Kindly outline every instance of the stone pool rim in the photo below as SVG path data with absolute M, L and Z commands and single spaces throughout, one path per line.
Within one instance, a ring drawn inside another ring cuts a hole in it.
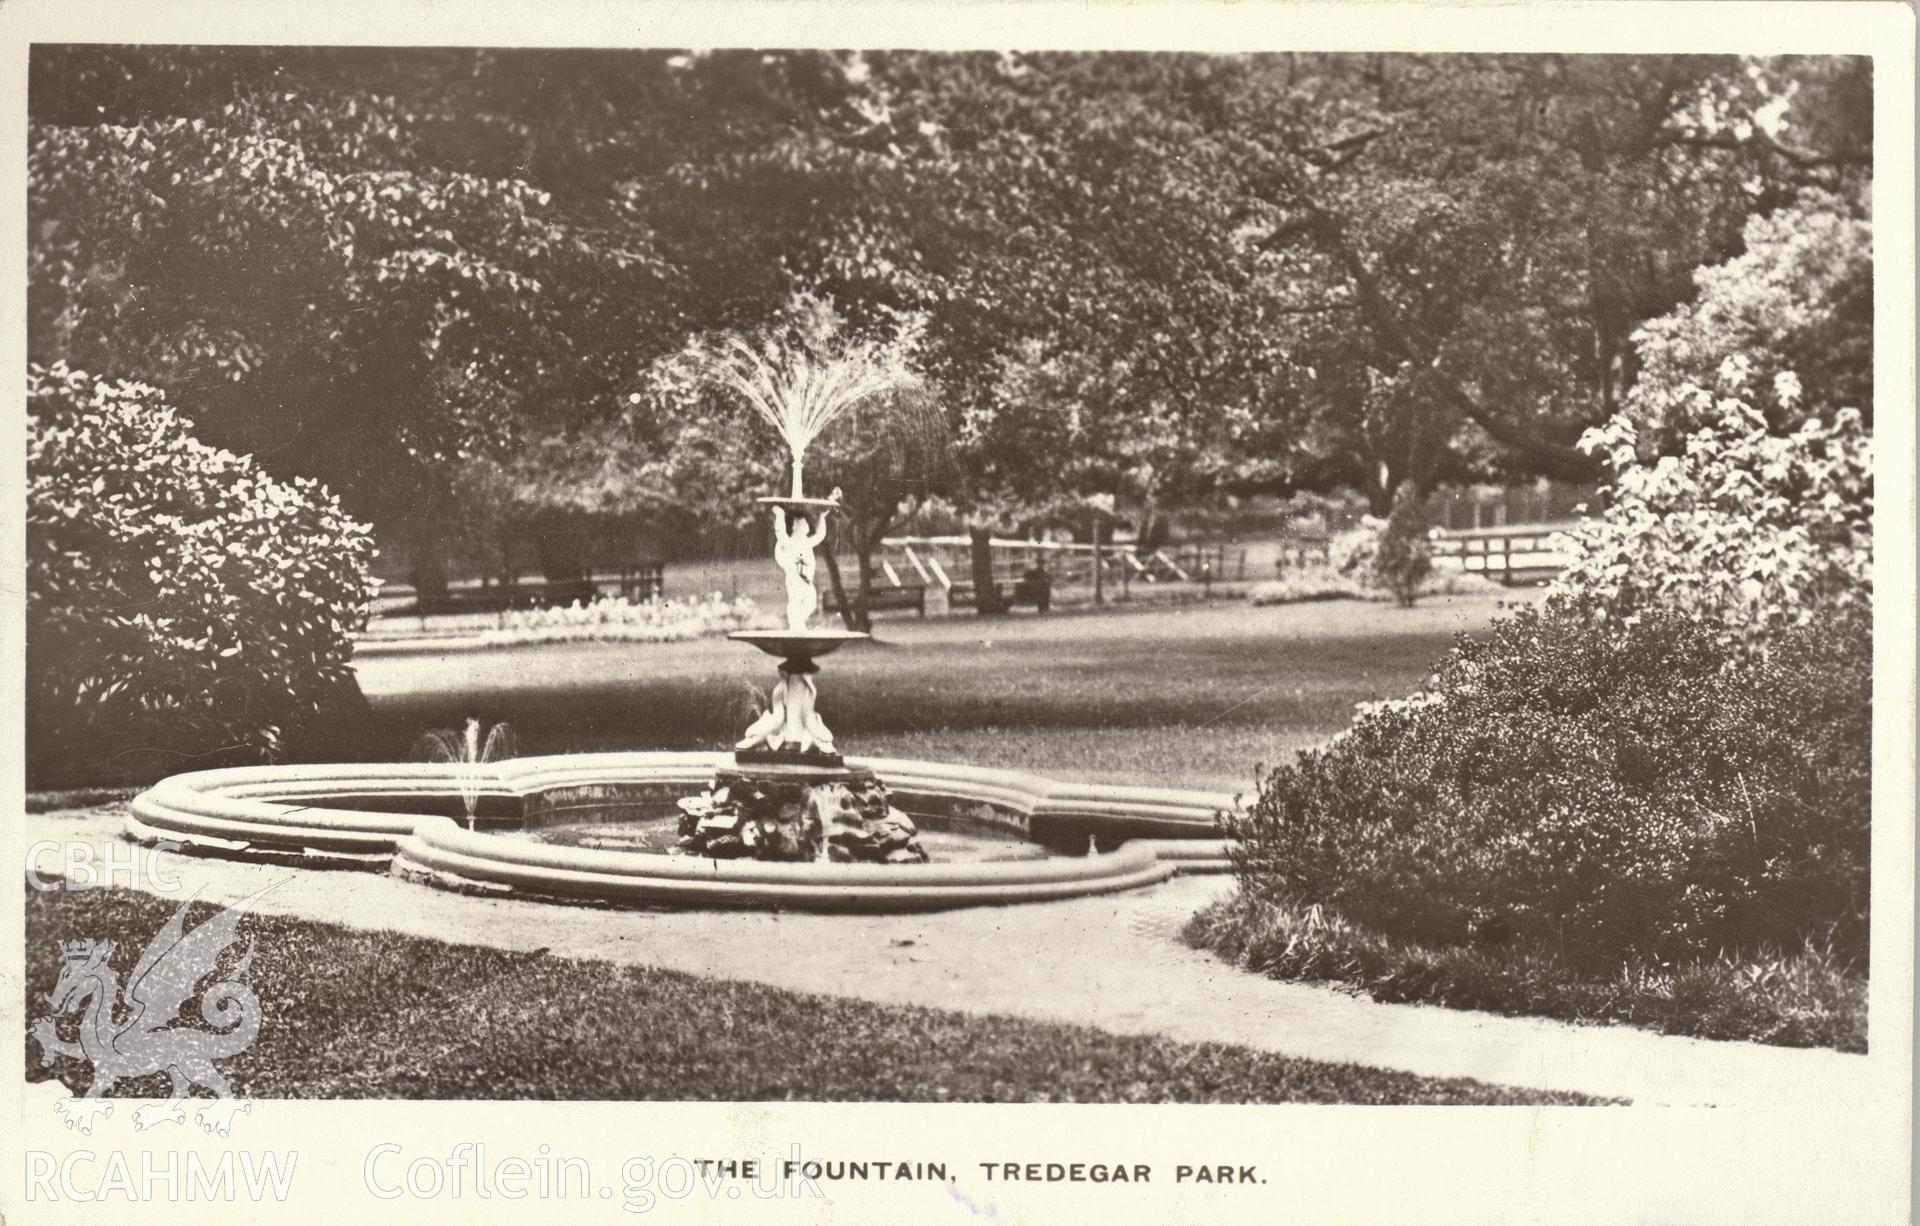
M 791 864 L 716 860 L 623 850 L 564 848 L 471 831 L 458 819 L 429 814 L 329 807 L 314 802 L 333 795 L 528 797 L 558 789 L 612 785 L 701 787 L 734 758 L 720 751 L 592 753 L 520 758 L 485 764 L 389 763 L 254 766 L 192 772 L 167 778 L 133 799 L 125 833 L 139 842 L 172 843 L 199 854 L 384 871 L 469 892 L 627 905 L 768 907 L 821 910 L 906 911 L 1051 900 L 1151 885 L 1174 874 L 1224 871 L 1227 851 L 1215 818 L 1237 802 L 1227 793 L 1063 782 L 1024 772 L 916 760 L 849 757 L 848 765 L 873 769 L 891 789 L 989 805 L 1031 822 L 1064 822 L 1120 845 L 1099 855 L 925 865 Z

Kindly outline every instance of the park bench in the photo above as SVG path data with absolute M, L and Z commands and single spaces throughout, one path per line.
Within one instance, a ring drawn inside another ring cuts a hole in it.
M 1035 584 L 1023 578 L 1010 585 L 995 584 L 995 590 L 1003 596 L 1006 606 L 1032 605 L 1039 613 L 1049 612 L 1051 601 L 1051 584 Z M 948 591 L 950 607 L 973 607 L 975 603 L 975 588 L 974 584 L 955 582 Z
M 450 589 L 436 598 L 417 596 L 413 607 L 406 611 L 415 616 L 446 614 L 497 612 L 513 609 L 526 609 L 562 606 L 593 601 L 597 594 L 597 587 L 589 578 L 571 581 L 496 585 L 475 589 Z
M 630 563 L 615 571 L 615 581 L 619 594 L 628 600 L 644 602 L 662 599 L 664 594 L 664 562 L 648 560 Z
M 405 611 L 417 617 L 439 614 L 490 613 L 591 603 L 601 595 L 602 581 L 590 572 L 578 579 L 540 582 L 491 583 L 479 588 L 451 588 L 435 599 L 416 598 L 413 608 Z M 611 583 L 622 597 L 636 602 L 662 599 L 664 591 L 664 564 L 655 560 L 627 564 L 614 572 Z
M 912 609 L 924 618 L 926 590 L 924 585 L 878 586 L 868 591 L 866 605 L 869 612 Z M 841 611 L 833 590 L 830 585 L 821 590 L 820 601 L 822 610 L 829 613 L 837 613 Z

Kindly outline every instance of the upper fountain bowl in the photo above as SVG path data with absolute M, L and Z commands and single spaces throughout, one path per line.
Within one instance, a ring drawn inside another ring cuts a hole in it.
M 780 496 L 764 496 L 754 499 L 757 504 L 769 506 L 777 506 L 790 511 L 815 512 L 823 512 L 841 509 L 842 504 L 839 500 L 827 498 Z
M 823 628 L 802 630 L 780 629 L 755 629 L 730 632 L 727 638 L 752 644 L 769 655 L 786 660 L 813 660 L 830 653 L 845 643 L 870 639 L 869 633 L 840 629 Z

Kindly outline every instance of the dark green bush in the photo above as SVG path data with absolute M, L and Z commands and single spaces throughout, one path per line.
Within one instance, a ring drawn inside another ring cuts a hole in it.
M 353 688 L 349 666 L 352 631 L 363 623 L 373 590 L 367 567 L 373 548 L 365 527 L 346 518 L 333 498 L 311 481 L 273 479 L 251 459 L 200 444 L 155 387 L 102 382 L 58 364 L 30 367 L 28 385 L 27 668 L 29 772 L 39 781 L 200 766 L 270 755 Z
M 1291 906 L 1318 904 L 1386 935 L 1435 947 L 1514 941 L 1552 951 L 1575 967 L 1615 967 L 1623 957 L 1694 958 L 1723 950 L 1798 950 L 1809 937 L 1864 965 L 1867 943 L 1871 672 L 1870 628 L 1854 620 L 1789 632 L 1764 660 L 1738 653 L 1708 626 L 1671 613 L 1649 614 L 1631 626 L 1600 618 L 1594 607 L 1563 599 L 1500 622 L 1485 641 L 1464 640 L 1442 664 L 1427 697 L 1379 706 L 1329 745 L 1263 777 L 1258 803 L 1232 822 L 1243 894 Z
M 1411 606 L 1417 597 L 1421 586 L 1432 571 L 1431 548 L 1428 537 L 1429 526 L 1424 509 L 1424 500 L 1412 482 L 1403 482 L 1396 492 L 1389 517 L 1381 533 L 1373 566 L 1378 582 L 1392 594 L 1401 606 Z

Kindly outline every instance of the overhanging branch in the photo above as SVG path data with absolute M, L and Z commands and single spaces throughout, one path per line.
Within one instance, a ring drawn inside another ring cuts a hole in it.
M 1436 353 L 1405 322 L 1386 295 L 1374 270 L 1349 242 L 1339 221 L 1313 204 L 1312 208 L 1322 221 L 1319 231 L 1354 283 L 1359 304 L 1390 353 L 1430 373 L 1434 384 L 1442 391 L 1449 403 L 1496 441 L 1523 453 L 1533 466 L 1550 475 L 1576 481 L 1590 480 L 1600 473 L 1597 463 L 1576 448 L 1547 438 L 1492 413 L 1456 380 L 1439 372 Z

